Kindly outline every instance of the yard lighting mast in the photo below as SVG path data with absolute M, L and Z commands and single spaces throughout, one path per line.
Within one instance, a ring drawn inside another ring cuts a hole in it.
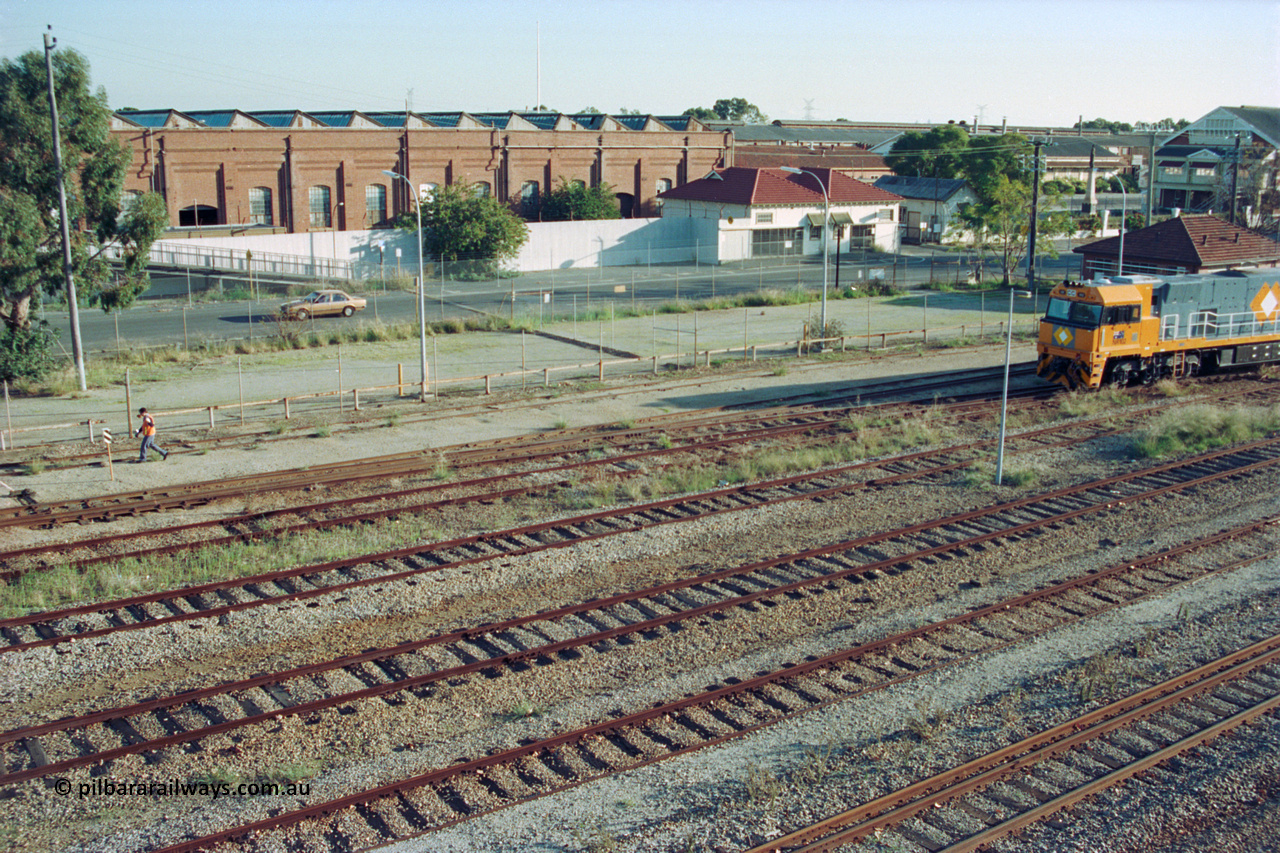
M 828 276 L 828 239 L 827 235 L 830 218 L 830 207 L 828 191 L 826 187 L 816 174 L 810 171 L 788 166 L 782 166 L 780 170 L 793 174 L 807 174 L 815 178 L 822 190 L 824 201 L 824 219 L 822 227 L 823 281 L 820 320 L 821 325 L 820 338 L 826 339 L 827 333 L 827 298 Z
M 1029 298 L 1034 294 L 1030 291 L 1017 291 L 1010 288 L 1008 324 L 1006 331 L 1006 350 L 999 434 L 995 484 L 1000 486 L 1003 476 L 1004 447 L 1007 423 L 1007 403 L 1010 367 L 1014 296 Z
M 58 178 L 59 216 L 63 258 L 64 283 L 68 302 L 73 357 L 75 364 L 80 391 L 87 391 L 87 386 L 83 351 L 79 321 L 76 289 L 72 273 L 73 264 L 71 250 L 65 182 L 61 152 L 59 124 L 51 53 L 56 45 L 56 39 L 46 32 L 44 36 L 44 43 L 49 102 L 52 122 L 52 139 L 55 170 Z
M 421 211 L 421 205 L 413 186 L 407 177 L 391 170 L 381 170 L 384 175 L 402 180 L 408 185 L 417 217 L 418 278 L 417 285 L 419 327 L 420 335 L 420 353 L 421 379 L 420 400 L 425 402 L 427 398 L 427 387 L 428 377 L 426 345 L 424 251 Z
M 1119 231 L 1119 246 L 1117 272 L 1117 276 L 1123 276 L 1124 238 L 1126 229 L 1127 207 L 1127 192 L 1124 186 L 1124 182 L 1121 177 L 1118 182 L 1122 195 L 1122 214 Z

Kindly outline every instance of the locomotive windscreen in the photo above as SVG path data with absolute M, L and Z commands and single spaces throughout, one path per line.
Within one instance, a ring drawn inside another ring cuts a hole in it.
M 1050 299 L 1046 313 L 1047 319 L 1095 329 L 1100 323 L 1102 306 L 1079 302 L 1075 302 L 1055 297 Z

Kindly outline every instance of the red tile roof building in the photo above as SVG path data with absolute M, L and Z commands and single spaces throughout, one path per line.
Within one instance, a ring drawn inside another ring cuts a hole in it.
M 1128 233 L 1124 237 L 1123 273 L 1169 274 L 1210 272 L 1241 267 L 1272 267 L 1280 265 L 1280 245 L 1276 241 L 1212 215 L 1184 215 Z M 1072 251 L 1082 256 L 1082 278 L 1087 280 L 1099 275 L 1116 275 L 1120 249 L 1120 237 L 1112 237 L 1079 246 Z
M 753 257 L 820 253 L 822 247 L 824 210 L 829 202 L 832 249 L 876 245 L 895 248 L 899 239 L 900 206 L 903 198 L 827 167 L 808 170 L 813 174 L 795 174 L 780 168 L 731 167 L 715 169 L 704 177 L 659 194 L 663 218 L 688 217 L 699 239 L 716 246 L 715 262 L 735 261 Z

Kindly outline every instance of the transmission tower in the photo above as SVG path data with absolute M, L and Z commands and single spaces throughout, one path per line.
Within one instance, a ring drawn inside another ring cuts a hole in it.
M 812 121 L 814 116 L 814 99 L 805 99 L 804 118 L 807 121 Z

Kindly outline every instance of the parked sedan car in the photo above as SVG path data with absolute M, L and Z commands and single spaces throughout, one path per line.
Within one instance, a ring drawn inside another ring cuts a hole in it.
M 367 303 L 364 298 L 351 296 L 341 290 L 317 290 L 302 298 L 285 303 L 280 306 L 281 317 L 302 320 L 329 315 L 351 316 L 357 311 L 364 310 Z

